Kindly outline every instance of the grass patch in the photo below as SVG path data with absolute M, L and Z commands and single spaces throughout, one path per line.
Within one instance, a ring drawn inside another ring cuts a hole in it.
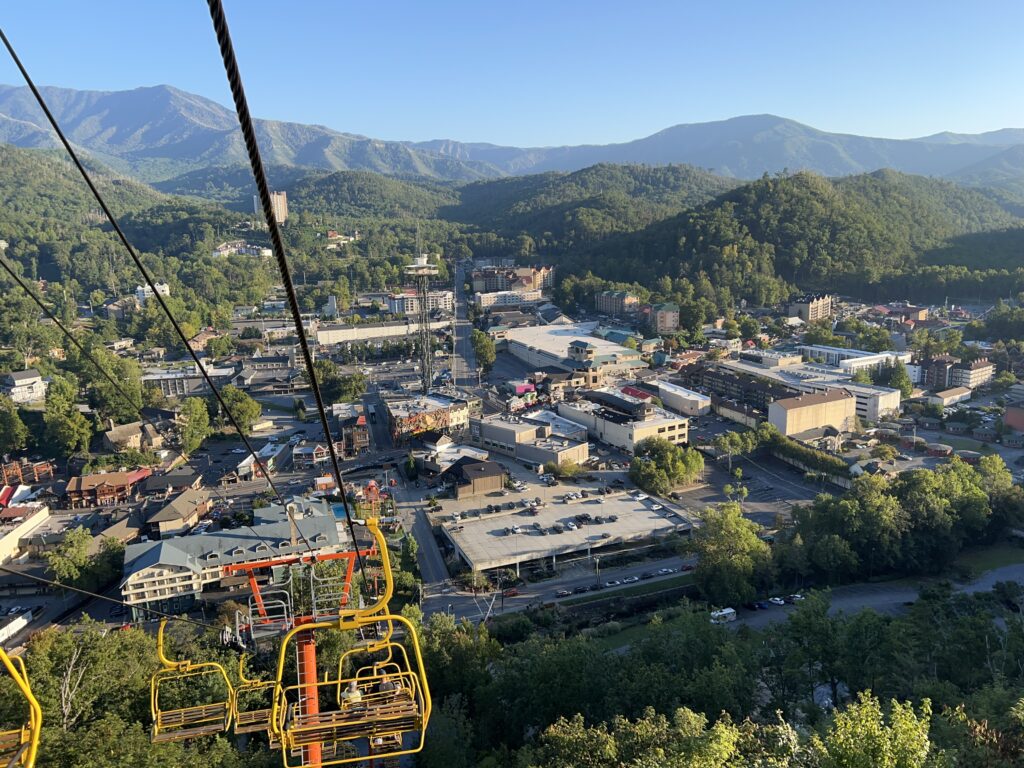
M 692 575 L 688 573 L 676 575 L 670 578 L 632 585 L 628 587 L 615 589 L 611 591 L 603 591 L 594 592 L 572 599 L 566 600 L 561 604 L 569 606 L 580 605 L 594 602 L 620 598 L 644 595 L 658 592 L 669 589 L 692 585 L 693 581 Z
M 1002 542 L 991 546 L 971 548 L 964 551 L 956 558 L 955 565 L 966 568 L 976 573 L 980 573 L 1009 565 L 1024 563 L 1024 547 L 1007 542 Z

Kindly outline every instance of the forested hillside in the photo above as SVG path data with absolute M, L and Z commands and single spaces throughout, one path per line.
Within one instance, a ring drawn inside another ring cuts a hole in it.
M 736 189 L 699 208 L 654 224 L 642 231 L 610 239 L 565 257 L 565 265 L 575 273 L 589 271 L 612 280 L 635 280 L 650 287 L 662 277 L 694 279 L 706 274 L 715 286 L 726 285 L 736 297 L 761 302 L 775 294 L 783 282 L 804 289 L 838 290 L 867 298 L 901 296 L 905 277 L 918 275 L 928 255 L 963 242 L 974 235 L 997 233 L 1011 242 L 1020 236 L 1024 222 L 978 191 L 962 189 L 950 183 L 886 171 L 832 181 L 807 173 L 765 178 Z M 963 290 L 975 289 L 977 281 L 999 282 L 998 275 L 966 274 L 961 270 L 936 266 L 924 280 L 922 290 L 947 290 L 957 281 L 973 283 Z M 980 248 L 974 259 L 986 266 L 987 254 Z M 1006 274 L 997 289 L 1007 291 Z
M 449 186 L 421 179 L 407 181 L 364 171 L 342 171 L 320 177 L 303 179 L 288 187 L 290 208 L 296 211 L 347 218 L 438 218 L 441 207 L 458 203 L 458 194 Z

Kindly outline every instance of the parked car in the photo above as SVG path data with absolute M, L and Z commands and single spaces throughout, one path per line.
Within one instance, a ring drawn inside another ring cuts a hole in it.
M 780 597 L 771 597 L 768 601 L 770 604 L 778 606 L 783 606 L 786 604 L 784 599 Z
M 607 588 L 614 587 L 621 585 L 621 582 L 617 580 L 612 580 L 605 582 L 604 586 Z
M 571 596 L 572 592 L 563 589 L 556 592 L 556 598 L 562 598 L 566 597 Z
M 640 580 L 638 576 L 628 576 L 622 580 L 624 584 L 630 584 L 638 582 Z
M 643 580 L 647 580 L 655 577 L 658 574 L 655 572 L 649 571 L 641 574 L 640 579 Z

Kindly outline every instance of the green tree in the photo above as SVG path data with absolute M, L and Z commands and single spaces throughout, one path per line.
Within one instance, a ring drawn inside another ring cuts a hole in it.
M 891 700 L 888 718 L 882 711 L 881 703 L 868 692 L 861 692 L 857 701 L 838 713 L 824 735 L 812 738 L 812 749 L 817 758 L 815 764 L 824 768 L 924 768 L 932 764 L 929 759 L 935 756 L 929 736 L 931 705 L 927 698 L 922 701 L 919 715 L 910 704 Z
M 223 335 L 210 338 L 206 345 L 206 351 L 211 357 L 216 358 L 225 357 L 231 354 L 235 348 L 234 342 L 230 335 Z
M 471 341 L 474 351 L 477 363 L 484 371 L 489 371 L 493 365 L 496 359 L 496 351 L 494 341 L 485 333 L 477 329 L 473 329 L 471 336 Z
M 44 553 L 48 569 L 56 581 L 66 584 L 73 584 L 78 581 L 90 562 L 89 552 L 92 541 L 92 535 L 83 527 L 75 527 L 66 532 L 62 542 L 54 549 Z
M 897 449 L 892 445 L 884 443 L 881 443 L 871 448 L 870 453 L 870 457 L 884 461 L 889 461 L 895 458 L 898 454 Z
M 678 486 L 692 483 L 699 477 L 704 468 L 703 457 L 697 450 L 675 445 L 664 438 L 655 437 L 642 440 L 636 445 L 633 459 L 630 464 L 630 479 L 639 486 L 651 492 L 661 495 Z
M 251 434 L 252 428 L 261 416 L 262 410 L 260 404 L 247 394 L 233 385 L 227 385 L 221 389 L 221 395 L 227 408 L 237 423 L 243 435 Z
M 771 553 L 769 545 L 758 537 L 760 526 L 744 518 L 738 505 L 733 502 L 706 508 L 701 516 L 702 525 L 693 532 L 691 546 L 699 558 L 694 573 L 695 581 L 705 597 L 716 605 L 736 605 L 751 600 L 756 593 L 758 585 L 765 582 L 769 574 L 771 563 Z
M 0 395 L 0 454 L 6 454 L 21 450 L 26 445 L 29 432 L 19 415 L 17 407 L 13 401 L 6 395 Z
M 903 399 L 910 398 L 913 392 L 913 384 L 904 364 L 897 360 L 893 366 L 888 378 L 888 386 L 900 390 Z
M 92 433 L 92 427 L 83 414 L 75 408 L 74 399 L 77 387 L 73 379 L 58 376 L 53 378 L 46 397 L 46 407 L 43 420 L 46 440 L 49 445 L 54 447 L 61 455 L 66 456 L 87 452 Z
M 190 454 L 200 447 L 202 443 L 210 434 L 209 414 L 205 403 L 199 398 L 191 397 L 185 399 L 178 413 L 179 431 L 179 437 L 182 451 L 186 454 Z

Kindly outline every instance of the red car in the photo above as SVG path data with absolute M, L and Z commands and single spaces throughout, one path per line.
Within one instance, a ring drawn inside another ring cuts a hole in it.
M 520 595 L 519 589 L 513 588 L 508 588 L 503 591 L 503 596 L 508 597 L 512 597 Z

